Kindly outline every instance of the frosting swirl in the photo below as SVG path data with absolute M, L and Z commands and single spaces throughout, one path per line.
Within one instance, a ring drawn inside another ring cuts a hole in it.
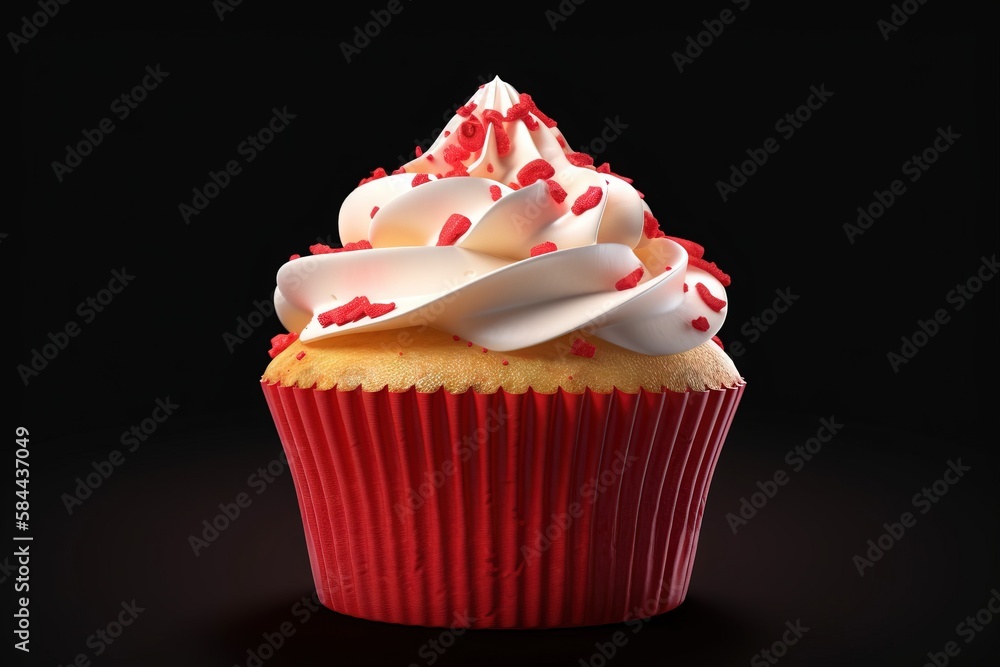
M 596 167 L 588 155 L 573 152 L 554 122 L 539 110 L 532 99 L 497 78 L 483 86 L 460 108 L 430 148 L 390 175 L 377 169 L 346 198 L 339 213 L 339 233 L 347 251 L 320 248 L 318 254 L 292 259 L 278 270 L 275 305 L 282 324 L 306 342 L 352 333 L 428 325 L 498 351 L 525 348 L 579 330 L 645 355 L 682 353 L 709 340 L 724 323 L 728 277 L 702 258 L 700 245 L 663 235 L 647 204 L 626 178 L 613 173 L 606 164 Z M 329 316 L 362 295 L 371 303 L 387 304 L 373 311 L 355 310 L 347 322 Z

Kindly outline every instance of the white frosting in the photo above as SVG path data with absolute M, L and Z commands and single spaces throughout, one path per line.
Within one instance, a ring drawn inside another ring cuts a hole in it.
M 522 97 L 498 78 L 480 88 L 466 106 L 476 105 L 466 116 L 456 114 L 426 153 L 403 166 L 406 172 L 367 181 L 348 196 L 340 209 L 339 230 L 343 243 L 368 240 L 374 248 L 303 257 L 288 262 L 278 271 L 275 308 L 284 326 L 307 342 L 350 333 L 428 325 L 497 351 L 525 348 L 581 329 L 626 348 L 648 355 L 672 354 L 691 349 L 709 340 L 722 327 L 728 307 L 714 311 L 697 292 L 696 283 L 703 283 L 714 298 L 726 300 L 725 288 L 711 273 L 689 265 L 685 248 L 667 238 L 647 238 L 643 231 L 643 214 L 649 209 L 632 186 L 617 175 L 599 172 L 592 166 L 575 166 L 567 156 L 572 152 L 557 128 L 547 127 L 533 110 L 530 119 L 514 118 L 501 122 L 509 140 L 509 152 L 500 156 L 502 138 L 484 111 L 491 109 L 505 116 Z M 362 295 L 374 303 L 395 303 L 394 311 L 341 326 L 321 326 L 317 316 Z M 565 200 L 557 204 L 544 179 L 514 190 L 522 167 L 541 158 L 555 171 L 550 177 L 566 191 Z M 472 225 L 453 245 L 436 246 L 444 223 L 455 213 L 467 217 Z M 459 161 L 453 157 L 462 130 L 485 132 L 483 145 Z M 576 215 L 572 204 L 591 187 L 601 190 L 600 203 Z M 642 266 L 643 275 L 635 288 L 618 290 L 615 283 Z M 530 258 L 530 249 L 548 241 L 559 249 Z M 468 171 L 468 176 L 444 176 L 455 167 Z M 412 186 L 416 174 L 427 174 L 430 181 Z

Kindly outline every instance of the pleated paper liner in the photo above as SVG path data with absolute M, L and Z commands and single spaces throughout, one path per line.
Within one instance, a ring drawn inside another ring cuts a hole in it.
M 371 620 L 432 627 L 531 628 L 596 625 L 655 615 L 677 607 L 687 594 L 709 482 L 745 386 L 680 393 L 523 393 L 376 392 L 304 389 L 261 383 L 293 473 L 314 581 L 322 604 L 338 612 Z

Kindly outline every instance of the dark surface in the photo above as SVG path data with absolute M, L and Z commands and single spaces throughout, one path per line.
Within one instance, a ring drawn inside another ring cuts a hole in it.
M 243 3 L 220 21 L 210 1 L 188 9 L 67 5 L 9 58 L 14 70 L 13 208 L 0 229 L 0 265 L 10 289 L 6 319 L 13 400 L 3 412 L 8 434 L 21 424 L 31 431 L 31 656 L 6 648 L 20 664 L 68 665 L 82 652 L 96 665 L 247 665 L 248 653 L 287 620 L 297 630 L 265 665 L 501 664 L 601 665 L 599 649 L 622 630 L 627 638 L 608 665 L 746 665 L 797 621 L 810 630 L 778 661 L 783 665 L 922 665 L 953 640 L 959 650 L 949 665 L 991 665 L 1000 657 L 1000 615 L 971 637 L 956 627 L 1000 590 L 995 441 L 998 291 L 995 278 L 961 306 L 950 292 L 997 252 L 996 26 L 979 7 L 929 2 L 885 41 L 876 22 L 892 14 L 892 5 L 782 9 L 754 0 L 745 11 L 722 2 L 655 17 L 633 6 L 588 0 L 552 30 L 544 12 L 559 3 L 497 8 L 487 21 L 476 8 L 408 3 L 349 64 L 339 48 L 384 2 L 324 14 L 312 8 Z M 688 599 L 681 607 L 642 626 L 465 633 L 440 657 L 427 649 L 442 631 L 372 623 L 321 610 L 304 623 L 294 605 L 313 590 L 293 486 L 286 471 L 255 495 L 247 477 L 279 456 L 280 447 L 257 383 L 279 322 L 270 316 L 239 345 L 225 340 L 273 289 L 274 273 L 287 256 L 319 240 L 335 244 L 339 202 L 375 167 L 393 168 L 433 137 L 449 111 L 494 74 L 533 97 L 577 148 L 600 136 L 606 117 L 628 126 L 597 157 L 633 178 L 668 234 L 693 238 L 733 277 L 728 320 L 720 334 L 749 385 L 714 477 Z M 177 208 L 239 152 L 237 146 L 284 106 L 297 117 L 188 225 Z M 122 444 L 121 436 L 167 398 L 180 407 L 70 515 L 61 497 Z M 249 489 L 254 502 L 197 557 L 187 540 L 223 504 Z M 736 20 L 680 74 L 670 56 L 729 5 Z M 724 203 L 715 184 L 770 136 L 781 148 Z M 108 116 L 116 129 L 60 183 L 50 165 Z M 897 178 L 906 192 L 852 244 L 842 228 Z M 780 469 L 790 480 L 735 535 L 726 517 Z M 17 369 L 72 320 L 81 330 L 26 386 Z M 961 137 L 914 183 L 901 167 L 948 126 Z M 908 510 L 916 521 L 861 577 L 853 560 Z M 897 373 L 886 358 L 940 308 L 948 319 Z M 775 121 L 806 101 L 813 85 L 834 93 L 790 139 L 775 130 Z M 122 120 L 110 104 L 158 64 L 170 75 Z M 131 600 L 145 611 L 99 656 L 87 641 Z M 824 417 L 844 427 L 798 471 L 784 458 L 815 435 Z M 77 305 L 99 292 L 122 266 L 135 279 L 92 319 Z M 958 460 L 970 469 L 935 504 L 912 502 Z M 778 289 L 799 297 L 764 331 L 753 333 Z M 5 30 L 15 30 L 38 6 L 20 1 L 8 8 Z M 15 576 L 0 553 L 2 586 L 11 600 Z

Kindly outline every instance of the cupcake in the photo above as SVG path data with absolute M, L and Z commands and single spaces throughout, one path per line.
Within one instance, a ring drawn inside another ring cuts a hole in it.
M 705 258 L 701 245 L 665 234 L 632 180 L 570 147 L 555 123 L 531 99 L 497 78 L 481 87 L 456 113 L 433 144 L 391 173 L 376 168 L 343 202 L 338 222 L 342 248 L 316 244 L 278 269 L 275 308 L 287 333 L 275 335 L 261 385 L 293 474 L 312 572 L 320 601 L 334 611 L 371 620 L 436 627 L 531 628 L 595 625 L 648 617 L 678 607 L 687 593 L 710 480 L 744 388 L 743 379 L 715 336 L 726 318 L 729 276 Z

